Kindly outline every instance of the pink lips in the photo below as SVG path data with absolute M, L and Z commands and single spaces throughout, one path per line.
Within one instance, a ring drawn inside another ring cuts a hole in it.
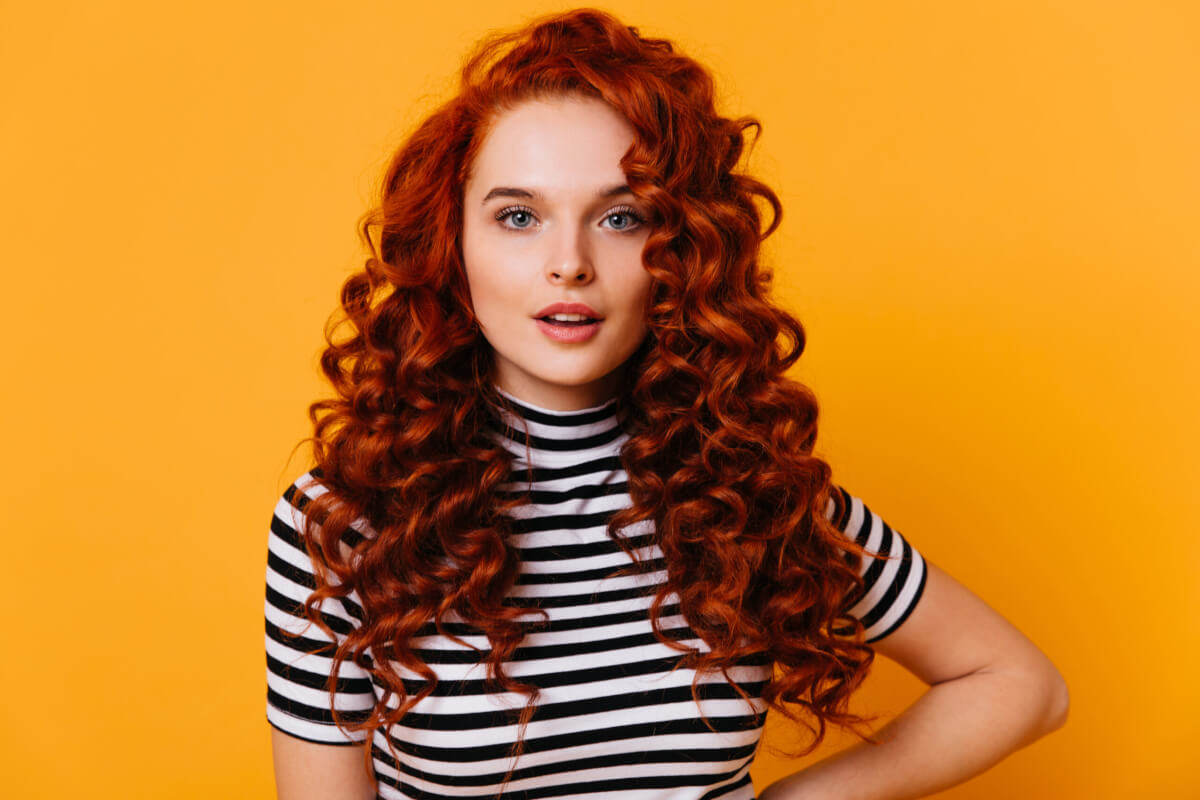
M 537 312 L 534 316 L 537 318 L 545 317 L 557 313 L 579 314 L 596 319 L 602 319 L 600 315 L 584 303 L 573 303 L 559 302 L 550 305 Z
M 597 334 L 602 323 L 602 317 L 586 304 L 558 302 L 550 305 L 537 312 L 535 321 L 542 332 L 553 340 L 566 343 L 575 343 L 588 340 Z M 542 318 L 557 313 L 578 314 L 594 319 L 592 323 L 566 325 L 548 321 Z

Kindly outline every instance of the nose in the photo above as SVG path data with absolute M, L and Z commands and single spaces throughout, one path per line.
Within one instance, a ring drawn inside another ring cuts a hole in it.
M 557 239 L 546 268 L 546 277 L 553 284 L 576 286 L 589 284 L 594 278 L 594 268 L 587 244 L 585 235 L 567 225 L 562 233 Z

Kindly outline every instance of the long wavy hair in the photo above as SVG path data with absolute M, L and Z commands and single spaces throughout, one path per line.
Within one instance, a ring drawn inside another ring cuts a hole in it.
M 648 38 L 601 10 L 577 9 L 481 40 L 462 66 L 460 91 L 422 122 L 393 156 L 377 205 L 359 225 L 370 256 L 342 286 L 340 310 L 328 323 L 321 367 L 337 396 L 311 404 L 315 472 L 326 492 L 308 503 L 305 533 L 319 585 L 305 606 L 307 617 L 333 635 L 318 611 L 323 600 L 356 594 L 364 611 L 360 626 L 338 635 L 330 691 L 345 660 L 370 668 L 385 691 L 366 720 L 335 719 L 347 729 L 385 731 L 433 688 L 437 678 L 409 641 L 423 626 L 467 623 L 488 636 L 488 681 L 497 689 L 524 692 L 530 699 L 519 719 L 522 732 L 536 704 L 537 689 L 510 678 L 503 668 L 528 629 L 523 610 L 503 603 L 519 572 L 519 556 L 508 543 L 509 511 L 522 501 L 497 490 L 510 477 L 511 456 L 487 435 L 487 422 L 505 402 L 492 385 L 492 353 L 473 315 L 461 249 L 463 185 L 491 122 L 525 99 L 572 94 L 601 99 L 630 122 L 636 137 L 620 163 L 632 192 L 653 212 L 642 261 L 654 280 L 645 341 L 629 360 L 618 396 L 618 414 L 630 437 L 621 454 L 633 505 L 611 517 L 607 533 L 620 543 L 623 526 L 651 520 L 669 575 L 650 609 L 656 635 L 681 653 L 684 666 L 724 672 L 750 653 L 765 653 L 775 669 L 762 694 L 765 702 L 809 726 L 815 749 L 830 722 L 850 726 L 862 721 L 846 704 L 873 660 L 860 623 L 844 614 L 862 585 L 857 570 L 862 551 L 826 519 L 827 503 L 839 504 L 828 464 L 813 455 L 818 406 L 811 390 L 784 375 L 805 348 L 800 322 L 767 299 L 771 273 L 759 263 L 760 243 L 779 226 L 782 205 L 770 187 L 736 170 L 756 118 L 722 118 L 714 108 L 714 82 L 708 70 L 664 39 Z M 682 613 L 709 650 L 692 649 L 661 634 L 659 614 L 673 592 Z M 405 684 L 399 666 L 425 680 Z M 760 201 L 773 212 L 764 230 Z

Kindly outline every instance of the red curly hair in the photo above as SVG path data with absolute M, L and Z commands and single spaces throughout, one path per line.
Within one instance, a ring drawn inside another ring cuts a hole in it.
M 810 390 L 785 376 L 805 347 L 801 323 L 767 298 L 771 274 L 758 263 L 761 242 L 780 224 L 781 202 L 768 186 L 735 170 L 755 119 L 718 116 L 711 73 L 666 40 L 646 37 L 605 12 L 579 8 L 482 41 L 462 67 L 460 92 L 425 120 L 398 150 L 386 173 L 379 205 L 360 224 L 371 257 L 341 288 L 341 323 L 328 325 L 321 365 L 337 396 L 310 405 L 316 474 L 327 492 L 309 502 L 304 534 L 317 571 L 318 588 L 305 605 L 308 618 L 332 635 L 318 610 L 323 599 L 357 594 L 365 614 L 360 626 L 339 636 L 330 687 L 346 659 L 370 668 L 385 690 L 368 719 L 347 728 L 384 731 L 434 688 L 435 674 L 408 642 L 421 626 L 455 615 L 486 633 L 488 675 L 493 687 L 530 695 L 523 722 L 531 715 L 537 691 L 506 676 L 503 666 L 527 632 L 522 610 L 503 603 L 519 572 L 518 556 L 507 543 L 510 510 L 522 501 L 496 493 L 510 473 L 510 455 L 486 435 L 487 422 L 505 402 L 492 383 L 492 352 L 474 319 L 461 250 L 463 185 L 491 122 L 526 98 L 574 94 L 603 100 L 630 122 L 636 138 L 620 163 L 632 192 L 653 212 L 642 261 L 654 280 L 646 339 L 627 363 L 617 409 L 629 439 L 621 453 L 633 505 L 612 517 L 607 532 L 620 543 L 622 527 L 651 520 L 669 574 L 651 606 L 656 634 L 696 670 L 726 670 L 749 653 L 765 653 L 775 667 L 763 699 L 790 716 L 801 706 L 816 747 L 830 722 L 846 725 L 861 721 L 846 706 L 874 657 L 858 622 L 844 614 L 861 585 L 856 562 L 863 552 L 825 518 L 826 504 L 840 502 L 827 464 L 813 455 L 818 406 Z M 710 651 L 696 651 L 662 635 L 658 617 L 669 593 L 678 595 L 682 613 Z M 427 679 L 419 692 L 407 691 L 396 666 L 406 667 Z M 770 206 L 773 216 L 764 231 L 756 198 Z

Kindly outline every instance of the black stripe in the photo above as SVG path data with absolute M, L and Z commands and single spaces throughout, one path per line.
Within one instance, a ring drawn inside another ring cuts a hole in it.
M 834 511 L 837 516 L 833 523 L 836 527 L 844 532 L 851 516 L 852 504 L 852 497 L 848 491 L 841 486 L 835 485 L 833 488 L 840 498 L 840 502 L 835 501 L 835 507 Z
M 620 482 L 580 485 L 564 491 L 540 490 L 535 490 L 495 492 L 501 499 L 520 498 L 526 499 L 528 503 L 543 506 L 548 506 L 581 499 L 591 499 L 627 493 L 628 489 L 627 481 Z
M 692 686 L 685 685 L 537 705 L 531 718 L 531 722 L 555 720 L 571 717 L 631 709 L 647 709 L 655 706 L 692 701 Z M 410 711 L 399 720 L 398 725 L 409 729 L 445 731 L 460 731 L 467 735 L 476 730 L 514 726 L 519 720 L 522 708 L 518 708 L 459 713 L 425 713 Z M 696 695 L 701 699 L 740 699 L 737 689 L 725 681 L 699 684 L 696 688 Z M 760 693 L 765 682 L 744 683 L 744 690 L 752 697 Z
M 616 426 L 596 434 L 565 439 L 541 437 L 524 431 L 507 428 L 500 424 L 490 424 L 490 428 L 510 443 L 521 449 L 528 447 L 534 450 L 550 452 L 559 452 L 584 451 L 599 448 L 612 443 L 622 436 L 623 432 Z
M 290 682 L 313 689 L 328 691 L 328 685 L 329 675 L 310 672 L 280 661 L 267 654 L 267 668 L 274 674 Z M 374 692 L 373 685 L 370 679 L 364 678 L 349 678 L 338 675 L 337 688 L 338 693 L 371 695 L 373 699 Z
M 548 467 L 518 468 L 511 471 L 509 481 L 518 484 L 536 483 L 576 477 L 597 473 L 607 473 L 625 469 L 619 456 L 613 455 L 594 459 L 567 466 L 552 468 Z
M 309 500 L 299 488 L 297 483 L 305 478 L 302 477 L 286 488 L 283 494 L 284 499 L 293 507 L 302 510 Z
M 511 782 L 588 769 L 640 766 L 650 764 L 669 764 L 718 763 L 752 758 L 757 747 L 756 743 L 726 748 L 700 748 L 685 750 L 643 750 L 613 753 L 534 765 L 514 770 L 509 778 Z M 475 774 L 446 775 L 419 770 L 406 761 L 397 764 L 388 752 L 372 743 L 372 753 L 376 760 L 397 771 L 429 782 L 460 787 L 498 785 L 506 776 L 502 772 Z
M 541 608 L 564 608 L 597 603 L 614 602 L 652 595 L 658 591 L 658 585 L 646 585 L 585 594 L 558 595 L 523 597 L 508 597 L 502 602 L 505 607 L 534 609 Z
M 863 516 L 858 530 L 854 535 L 855 542 L 861 546 L 865 547 L 870 535 L 873 515 L 867 506 L 859 501 L 863 509 Z M 849 523 L 849 514 L 846 522 Z
M 699 718 L 668 719 L 595 729 L 582 729 L 563 734 L 526 739 L 524 749 L 527 754 L 642 737 L 698 734 L 706 736 L 716 733 L 742 732 L 762 727 L 766 717 L 765 713 L 728 717 L 708 717 L 706 721 Z M 454 763 L 465 763 L 503 758 L 509 755 L 511 744 L 503 743 L 489 745 L 469 744 L 453 748 L 412 743 L 389 736 L 389 740 L 399 753 L 430 760 Z
M 632 565 L 615 565 L 573 572 L 534 573 L 522 572 L 516 580 L 516 585 L 545 585 L 620 578 L 625 576 L 644 575 L 665 569 L 665 558 L 657 558 Z
M 328 707 L 314 707 L 284 696 L 268 688 L 267 697 L 270 704 L 288 715 L 312 722 L 330 725 L 334 724 L 333 715 Z M 370 714 L 370 710 L 348 710 L 340 712 L 344 723 L 349 724 L 358 723 L 366 720 Z
M 559 412 L 548 414 L 508 398 L 504 398 L 504 402 L 510 406 L 509 412 L 530 422 L 552 426 L 568 428 L 574 428 L 592 424 L 606 420 L 615 416 L 615 399 L 611 400 L 598 408 L 589 411 Z

